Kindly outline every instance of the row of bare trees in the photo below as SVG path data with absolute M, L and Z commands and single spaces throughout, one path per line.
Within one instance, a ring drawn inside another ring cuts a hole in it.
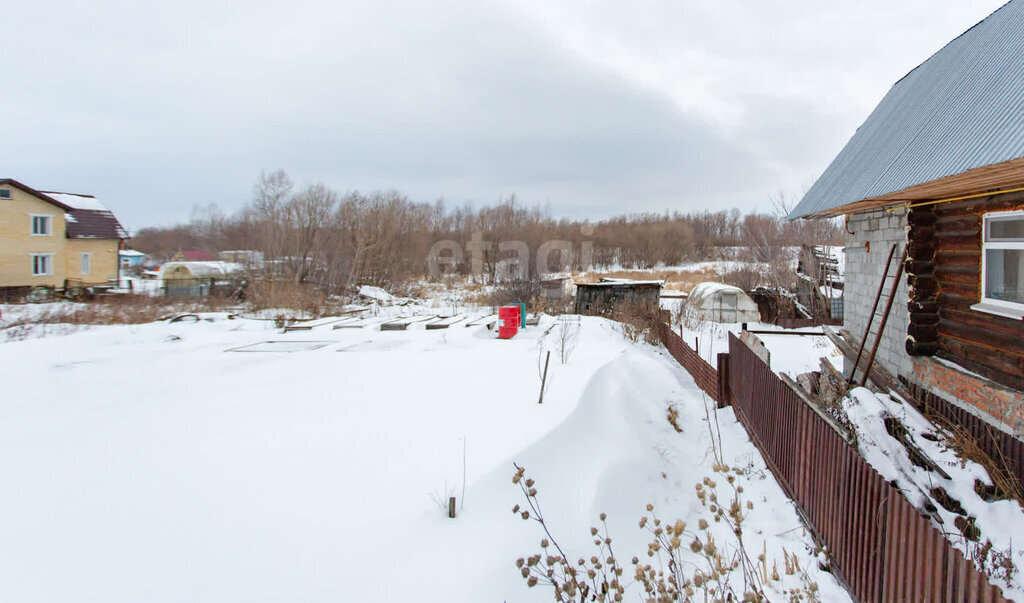
M 802 243 L 835 244 L 841 242 L 841 229 L 829 222 L 783 221 L 780 214 L 742 214 L 737 210 L 692 213 L 632 214 L 597 222 L 554 219 L 537 207 L 526 207 L 511 196 L 492 206 L 447 208 L 443 202 L 417 203 L 394 191 L 341 194 L 319 183 L 298 187 L 284 172 L 263 173 L 255 184 L 251 202 L 238 213 L 227 217 L 213 206 L 196 210 L 190 223 L 168 228 L 148 228 L 136 233 L 132 245 L 161 262 L 186 249 L 259 251 L 264 255 L 264 267 L 297 282 L 315 283 L 332 290 L 346 290 L 356 283 L 395 286 L 427 274 L 428 258 L 440 240 L 465 251 L 445 263 L 450 272 L 465 275 L 476 269 L 485 280 L 497 278 L 504 259 L 553 247 L 558 249 L 556 269 L 584 270 L 602 266 L 641 268 L 733 256 L 740 247 L 756 261 L 772 262 L 777 249 Z M 530 274 L 537 269 L 530 261 Z

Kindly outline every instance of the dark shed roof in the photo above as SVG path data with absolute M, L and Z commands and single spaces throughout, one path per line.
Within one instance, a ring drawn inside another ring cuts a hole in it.
M 69 213 L 69 217 L 66 221 L 67 238 L 73 238 L 128 239 L 128 234 L 110 210 L 74 209 Z
M 951 42 L 896 83 L 796 207 L 788 218 L 847 213 L 860 208 L 851 204 L 901 192 L 910 187 L 1024 157 L 1024 0 L 1012 0 Z

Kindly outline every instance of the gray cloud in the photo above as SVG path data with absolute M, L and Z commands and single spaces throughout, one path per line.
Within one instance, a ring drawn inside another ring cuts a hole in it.
M 526 203 L 549 203 L 553 213 L 596 217 L 618 212 L 762 207 L 770 191 L 799 188 L 825 166 L 896 77 L 996 5 L 996 1 L 956 11 L 935 11 L 923 33 L 907 25 L 920 16 L 908 8 L 888 24 L 854 19 L 860 12 L 809 4 L 795 11 L 769 4 L 748 10 L 732 3 L 651 5 L 640 11 L 623 2 L 560 6 L 556 3 L 404 2 L 354 3 L 201 3 L 188 0 L 172 5 L 107 2 L 20 3 L 5 9 L 5 20 L 22 24 L 6 31 L 0 63 L 5 92 L 0 98 L 5 143 L 0 148 L 2 174 L 41 188 L 89 192 L 101 197 L 133 228 L 187 218 L 193 206 L 215 202 L 228 212 L 243 204 L 260 169 L 286 168 L 298 181 L 320 181 L 339 189 L 398 188 L 416 200 L 488 203 L 513 192 Z M 877 46 L 864 47 L 864 31 Z M 897 48 L 893 39 L 911 39 Z

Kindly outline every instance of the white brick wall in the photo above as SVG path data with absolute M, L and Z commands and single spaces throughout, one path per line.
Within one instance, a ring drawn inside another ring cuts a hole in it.
M 889 275 L 872 324 L 872 332 L 877 331 L 901 253 L 906 242 L 906 209 L 900 208 L 893 211 L 877 210 L 850 215 L 847 228 L 846 243 L 847 248 L 844 301 L 844 328 L 852 334 L 858 344 L 863 334 L 891 247 L 895 242 L 898 246 L 889 269 Z M 905 351 L 905 342 L 909 320 L 907 307 L 908 295 L 905 273 L 896 294 L 875 362 L 894 375 L 910 376 L 913 370 L 911 358 Z M 864 357 L 868 357 L 875 338 L 873 333 L 866 343 Z M 862 249 L 870 241 L 870 251 L 866 252 Z M 846 375 L 851 371 L 847 360 Z

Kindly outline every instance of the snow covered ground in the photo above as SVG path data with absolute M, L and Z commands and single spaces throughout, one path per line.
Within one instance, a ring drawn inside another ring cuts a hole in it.
M 620 556 L 644 555 L 649 537 L 636 526 L 649 502 L 664 519 L 683 519 L 693 526 L 708 513 L 695 496 L 694 485 L 714 473 L 705 401 L 687 373 L 655 348 L 627 343 L 613 322 L 583 317 L 574 350 L 564 365 L 553 352 L 544 404 L 538 405 L 540 358 L 557 343 L 558 326 L 544 337 L 551 318 L 505 342 L 482 327 L 382 332 L 372 327 L 334 330 L 327 321 L 310 331 L 281 333 L 268 322 L 205 313 L 199 322 L 83 327 L 67 334 L 0 344 L 4 383 L 0 406 L 0 601 L 550 601 L 551 592 L 527 588 L 514 564 L 516 558 L 539 551 L 540 527 L 511 514 L 512 505 L 524 503 L 510 478 L 516 461 L 535 479 L 549 524 L 571 555 L 591 555 L 590 527 L 604 511 Z M 777 562 L 781 578 L 765 586 L 773 600 L 784 600 L 783 589 L 814 586 L 825 601 L 848 598 L 829 573 L 819 570 L 800 521 L 729 409 L 717 412 L 725 463 L 744 469 L 737 480 L 751 504 L 744 530 L 752 558 L 764 551 L 769 568 Z M 784 552 L 796 555 L 807 575 L 783 575 Z M 458 496 L 459 518 L 449 520 L 436 501 Z M 723 547 L 732 538 L 723 524 L 709 527 Z M 670 404 L 679 411 L 680 434 L 665 419 Z M 270 341 L 269 352 L 231 350 Z
M 820 358 L 827 358 L 840 372 L 844 369 L 842 352 L 824 335 L 804 335 L 759 333 L 756 335 L 770 352 L 770 367 L 777 373 L 784 373 L 794 378 L 803 373 L 820 370 Z M 682 325 L 682 336 L 685 342 L 711 364 L 715 366 L 718 353 L 728 353 L 728 337 L 731 332 L 738 336 L 742 330 L 742 323 L 717 323 L 705 321 L 691 326 Z M 783 329 L 775 325 L 762 323 L 748 323 L 747 328 L 753 331 L 765 331 L 822 333 L 822 327 L 811 327 L 796 329 Z M 679 325 L 675 324 L 675 330 L 679 332 Z

